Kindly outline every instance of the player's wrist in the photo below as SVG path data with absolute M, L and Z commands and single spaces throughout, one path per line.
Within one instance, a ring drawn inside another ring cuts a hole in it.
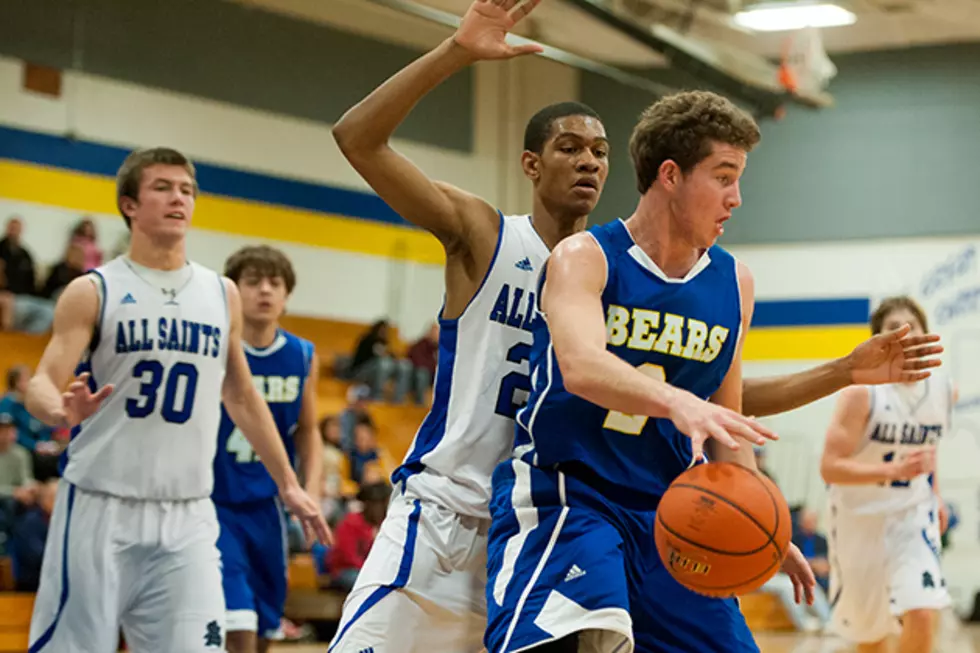
M 839 388 L 843 388 L 856 383 L 855 364 L 853 351 L 845 356 L 831 361 L 830 366 L 831 376 Z
M 436 47 L 439 54 L 445 57 L 460 69 L 477 62 L 480 59 L 474 55 L 471 51 L 460 44 L 456 39 L 456 34 L 455 34 Z

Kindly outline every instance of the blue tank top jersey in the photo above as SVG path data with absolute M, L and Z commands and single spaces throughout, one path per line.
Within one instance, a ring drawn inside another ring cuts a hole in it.
M 731 366 L 740 332 L 742 314 L 735 258 L 718 246 L 708 249 L 684 279 L 669 279 L 635 242 L 622 219 L 588 230 L 601 247 L 607 262 L 607 281 L 601 298 L 607 326 L 607 349 L 644 373 L 707 399 L 716 392 Z M 540 468 L 571 463 L 632 504 L 656 504 L 671 481 L 692 463 L 691 439 L 679 432 L 670 420 L 628 415 L 607 410 L 566 391 L 554 354 L 546 320 L 536 320 L 531 354 L 532 390 L 527 403 L 517 415 L 515 455 Z
M 305 384 L 310 372 L 313 350 L 312 343 L 280 329 L 272 345 L 263 349 L 256 349 L 244 344 L 247 359 L 256 387 L 268 404 L 291 461 L 295 464 L 295 444 L 293 438 L 300 417 Z M 212 498 L 216 503 L 241 504 L 274 497 L 279 493 L 275 483 L 243 434 L 232 421 L 223 405 L 214 465 L 214 486 Z

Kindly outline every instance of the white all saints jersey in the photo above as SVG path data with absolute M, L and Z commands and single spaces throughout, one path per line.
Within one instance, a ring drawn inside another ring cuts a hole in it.
M 952 383 L 943 370 L 935 370 L 927 380 L 912 384 L 889 384 L 868 387 L 870 404 L 869 417 L 862 440 L 851 459 L 863 462 L 878 463 L 900 460 L 912 452 L 931 446 L 937 446 L 943 436 L 949 434 L 952 408 Z M 872 485 L 831 485 L 829 496 L 835 507 L 857 514 L 878 514 L 894 512 L 917 506 L 925 505 L 932 501 L 931 475 L 924 474 L 908 481 L 895 481 Z
M 212 466 L 220 417 L 220 393 L 226 369 L 229 314 L 224 284 L 219 274 L 195 263 L 173 273 L 145 269 L 120 256 L 90 274 L 101 294 L 100 317 L 90 349 L 79 371 L 90 371 L 92 388 L 113 384 L 115 388 L 96 413 L 73 430 L 63 477 L 82 489 L 123 497 L 151 500 L 183 500 L 209 497 L 212 489 Z M 172 280 L 176 293 L 168 296 L 159 286 L 151 285 L 148 278 Z
M 461 316 L 454 320 L 440 320 L 439 350 L 432 408 L 420 427 L 405 459 L 392 476 L 392 482 L 403 486 L 406 493 L 438 502 L 459 514 L 488 518 L 492 475 L 495 466 L 509 455 L 513 444 L 515 412 L 525 403 L 530 387 L 528 358 L 532 341 L 530 326 L 537 315 L 535 298 L 537 275 L 550 252 L 533 228 L 529 216 L 502 216 L 497 247 L 486 277 Z

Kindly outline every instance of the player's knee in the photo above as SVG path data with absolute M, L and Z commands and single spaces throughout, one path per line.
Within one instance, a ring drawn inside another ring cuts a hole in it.
M 529 649 L 533 653 L 578 653 L 579 633 L 574 633 L 555 641 L 551 642 Z
M 937 614 L 935 610 L 927 609 L 914 609 L 906 612 L 902 615 L 901 620 L 903 631 L 907 631 L 925 636 L 932 633 L 935 627 Z
M 227 653 L 257 653 L 257 638 L 255 632 L 238 630 L 227 632 L 226 639 L 226 649 Z

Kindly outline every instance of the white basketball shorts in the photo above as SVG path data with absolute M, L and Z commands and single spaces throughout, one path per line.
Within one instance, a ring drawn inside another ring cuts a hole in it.
M 482 650 L 482 640 L 486 623 L 486 550 L 489 521 L 459 515 L 441 506 L 403 495 L 395 490 L 386 516 L 353 589 L 346 599 L 337 632 L 328 649 L 328 653 L 359 653 L 367 649 L 377 653 L 474 653 Z
M 881 515 L 857 515 L 832 507 L 829 549 L 831 567 L 830 588 L 833 627 L 842 637 L 856 643 L 874 643 L 900 631 L 898 617 L 913 609 L 943 609 L 951 603 L 941 568 L 939 527 L 936 505 L 932 504 Z
M 133 653 L 183 653 L 224 651 L 224 604 L 217 546 L 218 524 L 211 499 L 180 501 L 143 501 L 87 492 L 61 479 L 46 541 L 40 581 L 30 628 L 30 653 L 116 652 L 120 626 Z

